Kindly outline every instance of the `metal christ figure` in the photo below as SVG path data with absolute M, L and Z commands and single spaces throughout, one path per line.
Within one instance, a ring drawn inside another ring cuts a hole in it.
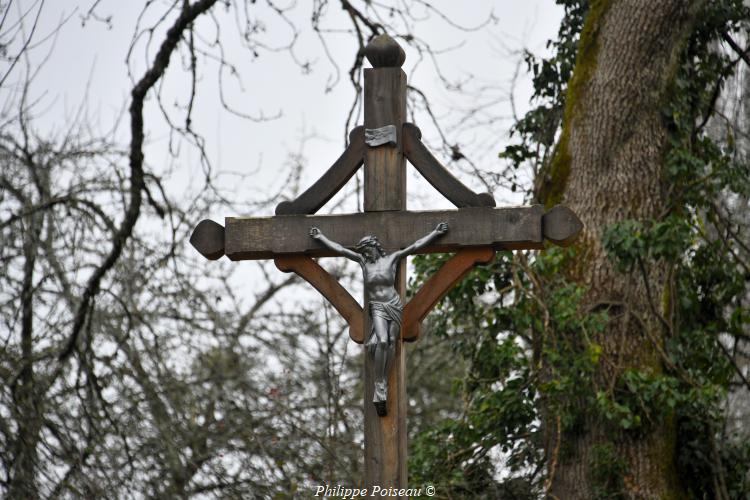
M 403 258 L 430 244 L 436 239 L 448 231 L 448 223 L 440 222 L 432 232 L 405 248 L 387 255 L 376 236 L 370 235 L 364 237 L 358 242 L 353 251 L 329 239 L 316 226 L 310 229 L 310 236 L 335 252 L 359 263 L 363 271 L 365 291 L 368 298 L 371 330 L 365 344 L 376 371 L 373 402 L 379 416 L 386 416 L 387 383 L 388 375 L 395 353 L 395 342 L 399 339 L 402 321 L 403 305 L 395 286 L 396 275 L 399 262 Z

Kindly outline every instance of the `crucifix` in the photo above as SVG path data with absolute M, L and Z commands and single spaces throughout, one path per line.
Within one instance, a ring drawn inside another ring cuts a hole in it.
M 405 59 L 404 51 L 388 34 L 374 37 L 364 51 L 373 68 L 364 70 L 364 126 L 357 127 L 349 134 L 349 144 L 336 162 L 315 183 L 295 199 L 278 204 L 275 217 L 226 217 L 224 226 L 208 219 L 198 223 L 189 241 L 206 258 L 214 260 L 226 255 L 231 260 L 273 259 L 280 271 L 296 273 L 318 290 L 347 321 L 351 340 L 367 346 L 364 375 L 365 488 L 407 488 L 406 400 L 404 342 L 413 342 L 419 338 L 421 320 L 473 266 L 490 262 L 498 249 L 542 249 L 545 241 L 564 246 L 570 244 L 583 227 L 578 217 L 567 208 L 559 205 L 546 212 L 541 205 L 497 209 L 491 193 L 475 193 L 460 182 L 425 148 L 418 127 L 406 122 L 406 76 L 401 67 Z M 413 212 L 406 210 L 406 159 L 435 188 L 458 208 L 453 210 Z M 456 252 L 405 305 L 405 257 L 410 253 Z M 365 280 L 363 307 L 314 259 L 339 255 L 360 262 Z M 341 215 L 314 215 L 363 165 L 364 169 L 364 212 Z

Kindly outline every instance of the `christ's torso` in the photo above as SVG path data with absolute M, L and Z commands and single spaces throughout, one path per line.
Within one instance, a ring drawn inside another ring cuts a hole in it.
M 369 300 L 379 302 L 387 302 L 398 296 L 398 294 L 394 286 L 396 276 L 397 264 L 391 255 L 387 255 L 372 262 L 364 261 L 362 264 L 363 269 L 365 286 L 369 294 Z

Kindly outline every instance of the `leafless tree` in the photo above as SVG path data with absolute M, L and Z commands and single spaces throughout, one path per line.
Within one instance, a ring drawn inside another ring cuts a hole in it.
M 144 3 L 126 60 L 132 84 L 125 118 L 130 136 L 123 142 L 118 127 L 104 134 L 92 126 L 93 118 L 85 104 L 55 133 L 37 126 L 44 110 L 30 90 L 42 60 L 28 56 L 31 49 L 44 46 L 54 55 L 54 36 L 72 17 L 63 18 L 52 33 L 39 33 L 38 18 L 47 6 L 43 0 L 24 6 L 10 0 L 0 3 L 0 56 L 9 62 L 0 79 L 0 92 L 7 96 L 0 117 L 0 263 L 0 491 L 10 498 L 109 498 L 136 495 L 156 497 L 269 497 L 278 493 L 293 494 L 307 483 L 351 481 L 359 475 L 360 403 L 358 357 L 353 357 L 343 325 L 322 302 L 303 301 L 292 307 L 279 299 L 298 282 L 258 265 L 256 272 L 264 278 L 248 299 L 234 289 L 237 273 L 228 265 L 207 266 L 184 245 L 195 222 L 214 207 L 237 208 L 233 194 L 221 189 L 205 149 L 205 140 L 191 118 L 200 95 L 197 82 L 202 69 L 215 68 L 220 90 L 229 78 L 242 78 L 223 46 L 224 33 L 234 28 L 219 24 L 220 9 L 232 14 L 248 54 L 286 52 L 305 70 L 310 64 L 295 57 L 299 28 L 289 19 L 290 6 L 267 0 L 262 10 L 255 1 L 179 0 Z M 362 49 L 372 36 L 388 30 L 416 49 L 421 57 L 435 61 L 435 52 L 416 34 L 420 17 L 443 15 L 428 3 L 419 0 L 389 4 L 344 0 L 338 5 L 318 0 L 312 4 L 312 26 L 325 54 L 332 35 L 341 31 L 355 36 L 348 76 L 359 97 Z M 146 106 L 157 106 L 170 130 L 173 152 L 183 143 L 199 150 L 205 175 L 202 187 L 185 200 L 169 194 L 168 177 L 145 157 Z M 165 106 L 162 84 L 167 73 L 186 78 L 187 99 L 175 107 Z M 287 22 L 289 40 L 281 46 L 272 46 L 263 32 L 263 14 Z M 117 23 L 96 0 L 80 18 L 84 22 Z M 226 110 L 253 121 L 273 117 L 240 110 L 221 95 Z M 350 25 L 340 28 L 328 18 L 339 7 Z M 424 95 L 414 88 L 415 107 L 431 111 Z M 345 129 L 357 120 L 360 104 L 356 96 Z M 269 209 L 278 193 L 250 205 Z M 333 87 L 342 70 L 330 59 Z

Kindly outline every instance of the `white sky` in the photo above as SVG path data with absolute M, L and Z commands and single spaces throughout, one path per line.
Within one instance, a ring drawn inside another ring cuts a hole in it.
M 276 53 L 260 50 L 257 60 L 237 41 L 238 33 L 231 18 L 220 5 L 215 11 L 221 25 L 226 58 L 237 66 L 243 82 L 243 90 L 230 78 L 226 83 L 227 100 L 236 108 L 250 114 L 281 115 L 278 119 L 256 122 L 239 118 L 224 110 L 219 100 L 215 65 L 202 65 L 198 71 L 199 87 L 193 117 L 194 128 L 205 137 L 208 155 L 224 187 L 236 198 L 250 201 L 281 189 L 290 154 L 301 150 L 305 168 L 299 187 L 304 190 L 331 165 L 343 150 L 344 122 L 354 96 L 347 74 L 357 46 L 349 33 L 329 36 L 330 58 L 339 65 L 340 80 L 328 94 L 324 91 L 337 70 L 321 50 L 320 42 L 310 28 L 311 1 L 301 0 L 290 16 L 300 31 L 295 52 L 298 61 L 310 61 L 312 72 L 304 73 L 287 52 Z M 404 67 L 411 83 L 427 95 L 450 143 L 456 143 L 482 169 L 499 170 L 502 165 L 497 155 L 505 144 L 513 113 L 510 97 L 512 89 L 517 114 L 525 113 L 531 91 L 529 78 L 522 63 L 517 81 L 512 85 L 524 48 L 538 55 L 545 52 L 545 40 L 555 37 L 562 11 L 552 0 L 445 0 L 431 2 L 456 23 L 474 27 L 493 11 L 498 21 L 476 32 L 462 32 L 434 14 L 416 25 L 415 33 L 437 52 L 439 70 L 449 82 L 466 82 L 468 89 L 483 89 L 483 93 L 456 94 L 444 90 L 431 60 L 420 61 L 418 53 L 403 43 L 407 57 Z M 126 63 L 136 20 L 144 2 L 121 0 L 100 0 L 96 11 L 100 17 L 112 16 L 111 25 L 91 20 L 82 24 L 82 17 L 97 0 L 46 0 L 34 40 L 43 40 L 61 21 L 67 19 L 53 40 L 33 46 L 29 53 L 31 68 L 47 58 L 30 91 L 32 101 L 38 99 L 35 125 L 43 136 L 52 131 L 63 131 L 83 107 L 94 127 L 106 131 L 118 122 L 117 137 L 124 148 L 129 142 L 128 95 L 132 85 Z M 196 149 L 182 145 L 176 158 L 170 154 L 168 128 L 153 97 L 144 106 L 147 139 L 145 158 L 148 168 L 157 173 L 172 172 L 164 181 L 172 196 L 179 196 L 201 182 L 202 171 Z M 184 119 L 173 103 L 186 103 L 190 80 L 179 56 L 174 55 L 162 87 L 162 101 L 174 118 Z M 453 208 L 411 170 L 409 208 Z M 260 0 L 252 4 L 266 24 L 263 39 L 269 46 L 289 43 L 290 31 Z M 253 288 L 262 288 L 262 278 L 256 266 L 246 265 L 232 275 L 233 282 L 251 302 Z M 137 45 L 131 69 L 135 79 L 142 76 L 146 61 L 151 62 L 164 33 L 157 33 L 150 49 L 142 38 Z M 439 159 L 446 160 L 437 132 L 426 116 L 416 116 L 425 141 Z M 21 67 L 0 90 L 0 109 L 18 97 L 12 83 L 23 79 Z M 330 2 L 327 28 L 350 28 L 336 2 Z M 459 127 L 460 110 L 476 106 L 482 122 Z M 37 9 L 40 0 L 15 0 L 12 5 L 13 14 Z M 484 190 L 477 178 L 447 165 L 465 183 L 478 191 Z M 214 36 L 211 20 L 203 17 L 196 28 L 205 38 Z M 277 299 L 287 305 L 307 298 L 287 290 Z M 233 214 L 219 207 L 207 216 L 220 223 Z M 501 205 L 523 201 L 495 191 L 495 200 Z M 353 297 L 361 297 L 361 283 L 352 284 Z M 304 296 L 324 301 L 308 286 Z M 164 2 L 155 0 L 153 13 L 163 10 Z M 361 352 L 346 345 L 345 356 Z M 241 183 L 233 172 L 249 174 Z M 273 215 L 272 208 L 252 215 Z M 158 231 L 158 221 L 144 221 Z M 235 263 L 223 262 L 236 271 Z
M 244 91 L 229 77 L 224 84 L 228 102 L 245 113 L 282 116 L 272 121 L 251 122 L 224 111 L 219 101 L 215 65 L 199 67 L 199 86 L 193 121 L 195 128 L 206 137 L 208 155 L 218 172 L 255 172 L 242 183 L 232 176 L 224 176 L 224 184 L 240 198 L 251 199 L 280 188 L 280 172 L 290 153 L 302 152 L 306 168 L 299 188 L 305 189 L 336 159 L 343 149 L 344 122 L 354 95 L 347 74 L 356 46 L 350 34 L 331 34 L 328 39 L 331 57 L 339 66 L 340 80 L 330 93 L 324 93 L 328 81 L 336 75 L 336 69 L 325 56 L 309 21 L 312 2 L 300 0 L 290 16 L 300 31 L 295 53 L 298 60 L 311 62 L 312 71 L 305 75 L 287 52 L 274 53 L 261 50 L 256 60 L 239 43 L 233 17 L 222 7 L 214 9 L 221 24 L 226 58 L 238 67 Z M 545 41 L 555 35 L 561 12 L 552 0 L 496 1 L 433 1 L 455 23 L 475 27 L 493 11 L 498 21 L 477 32 L 461 32 L 434 15 L 417 24 L 414 32 L 436 50 L 457 47 L 438 56 L 440 70 L 450 82 L 469 81 L 468 87 L 494 87 L 488 94 L 500 102 L 482 108 L 495 118 L 491 124 L 456 130 L 457 109 L 476 105 L 481 98 L 476 94 L 460 98 L 440 85 L 432 61 L 420 61 L 417 52 L 402 43 L 408 55 L 404 67 L 411 83 L 426 92 L 451 143 L 458 142 L 480 168 L 493 169 L 501 166 L 497 154 L 504 143 L 512 114 L 508 96 L 522 49 L 543 54 Z M 31 96 L 42 96 L 38 110 L 45 109 L 38 126 L 61 130 L 83 103 L 88 106 L 90 116 L 103 130 L 109 129 L 126 107 L 131 84 L 124 64 L 142 1 L 102 0 L 94 11 L 101 17 L 112 16 L 111 27 L 91 19 L 82 24 L 81 19 L 95 1 L 46 1 L 35 40 L 40 40 L 63 19 L 68 19 L 57 35 L 56 43 L 32 89 Z M 154 171 L 171 164 L 175 169 L 167 184 L 177 194 L 201 173 L 196 149 L 183 146 L 176 161 L 170 157 L 167 129 L 153 98 L 149 100 L 145 109 L 148 144 L 145 161 Z M 173 56 L 162 93 L 165 106 L 186 102 L 189 89 L 189 74 L 181 68 L 180 58 Z M 285 45 L 292 32 L 261 2 L 252 4 L 264 26 L 263 41 L 270 45 Z M 416 193 L 434 193 L 415 173 L 409 179 L 414 195 L 410 208 L 446 208 L 451 206 L 435 194 L 421 199 Z M 145 60 L 151 61 L 161 39 L 157 33 L 146 57 L 145 39 L 137 43 L 132 70 L 136 79 L 143 75 Z M 528 106 L 530 83 L 523 64 L 514 92 L 517 112 L 522 113 Z M 350 28 L 336 1 L 330 5 L 326 28 Z M 429 145 L 439 148 L 436 131 L 425 116 L 416 118 Z M 32 60 L 40 60 L 50 51 L 51 43 L 42 43 L 30 53 Z M 204 17 L 197 28 L 206 37 L 214 37 L 214 25 Z M 456 175 L 473 188 L 483 190 L 477 179 L 455 170 Z M 117 129 L 124 145 L 129 138 L 126 114 Z M 15 8 L 36 10 L 36 1 L 15 1 Z M 506 193 L 494 193 L 500 204 L 522 200 L 509 200 Z M 230 213 L 210 214 L 217 222 Z M 183 114 L 168 110 L 181 121 Z M 157 1 L 154 14 L 163 10 Z M 435 156 L 447 160 L 438 149 Z
M 300 0 L 289 16 L 299 30 L 295 51 L 296 60 L 310 62 L 312 71 L 304 73 L 288 53 L 258 49 L 258 59 L 240 43 L 233 13 L 220 6 L 214 10 L 219 23 L 226 59 L 236 66 L 242 79 L 242 88 L 230 77 L 225 82 L 226 100 L 246 114 L 281 117 L 268 121 L 248 121 L 224 110 L 219 99 L 216 64 L 202 64 L 198 71 L 198 88 L 193 117 L 194 128 L 206 138 L 206 149 L 222 187 L 231 197 L 248 203 L 283 189 L 290 156 L 301 152 L 304 169 L 298 188 L 304 190 L 328 168 L 344 150 L 344 123 L 355 94 L 347 75 L 357 46 L 350 33 L 329 34 L 330 58 L 339 65 L 340 81 L 326 94 L 325 88 L 338 71 L 325 55 L 316 34 L 310 28 L 311 0 Z M 498 157 L 512 123 L 511 88 L 518 115 L 525 112 L 531 92 L 530 79 L 520 58 L 523 50 L 544 54 L 546 40 L 555 37 L 562 11 L 552 0 L 444 0 L 432 2 L 454 23 L 476 27 L 493 11 L 497 21 L 476 32 L 459 31 L 434 14 L 416 24 L 414 33 L 438 52 L 437 63 L 441 74 L 450 82 L 463 82 L 472 91 L 459 94 L 446 91 L 431 60 L 420 60 L 418 52 L 403 43 L 407 58 L 404 67 L 410 83 L 425 92 L 450 143 L 457 143 L 479 168 L 498 171 L 502 165 Z M 95 11 L 102 18 L 112 15 L 110 24 L 82 18 L 97 0 L 46 0 L 34 40 L 42 40 L 66 19 L 55 39 L 33 45 L 29 53 L 32 68 L 47 58 L 29 92 L 37 100 L 35 125 L 44 137 L 50 130 L 65 131 L 75 114 L 84 108 L 93 127 L 106 131 L 118 124 L 116 135 L 125 150 L 129 140 L 128 96 L 133 84 L 126 63 L 136 21 L 144 2 L 117 0 L 100 0 Z M 169 171 L 163 181 L 172 198 L 191 198 L 204 175 L 197 150 L 183 143 L 176 158 L 169 153 L 169 131 L 153 96 L 144 105 L 147 145 L 144 150 L 147 167 L 158 175 Z M 163 105 L 180 124 L 185 116 L 174 104 L 187 102 L 190 76 L 180 55 L 174 54 L 161 89 Z M 424 114 L 415 117 L 425 142 L 459 179 L 478 192 L 486 190 L 465 162 L 449 164 L 435 128 Z M 290 41 L 291 31 L 261 0 L 251 4 L 264 29 L 259 38 L 268 46 L 282 46 Z M 410 168 L 408 206 L 412 209 L 454 208 Z M 222 262 L 229 269 L 242 271 L 231 274 L 232 282 L 251 303 L 254 291 L 266 284 L 256 265 Z M 138 80 L 152 60 L 164 33 L 157 32 L 150 47 L 141 38 L 130 60 L 132 77 Z M 273 215 L 273 206 L 254 210 L 240 203 L 235 214 L 220 206 L 208 214 L 196 214 L 192 227 L 205 216 L 223 224 L 224 216 Z M 333 30 L 351 28 L 337 1 L 329 4 L 325 27 Z M 0 91 L 0 107 L 14 99 L 14 87 L 7 83 L 23 78 L 21 64 Z M 13 0 L 12 15 L 27 11 L 35 13 L 40 0 Z M 460 126 L 461 110 L 476 107 L 483 122 Z M 521 195 L 494 191 L 498 205 L 522 204 Z M 216 36 L 213 22 L 204 16 L 196 27 L 204 39 Z M 147 27 L 168 3 L 157 0 L 142 25 Z M 139 227 L 162 232 L 161 221 L 142 218 Z M 353 211 L 357 200 L 349 199 L 339 210 Z M 281 295 L 279 302 L 305 300 L 296 295 Z M 352 296 L 359 297 L 358 283 L 352 283 Z M 284 278 L 272 268 L 272 279 Z M 332 258 L 325 266 L 341 264 Z

